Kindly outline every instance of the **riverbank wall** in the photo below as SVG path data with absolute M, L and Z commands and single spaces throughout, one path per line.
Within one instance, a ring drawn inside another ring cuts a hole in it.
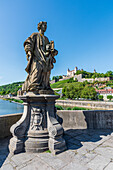
M 62 125 L 64 129 L 99 129 L 113 129 L 113 110 L 95 110 L 91 111 L 91 110 L 86 111 L 80 110 L 58 110 L 57 113 L 59 117 L 59 120 L 61 123 L 63 119 L 63 121 Z M 4 138 L 8 136 L 11 136 L 10 129 L 10 127 L 20 119 L 22 115 L 22 113 L 14 114 L 0 116 L 0 138 Z
M 65 107 L 75 107 L 75 106 L 79 107 L 90 108 L 96 110 L 94 109 L 98 110 L 96 109 L 101 110 L 113 110 L 113 102 L 98 101 L 85 101 L 71 100 L 57 100 L 56 103 L 56 105 L 59 105 Z

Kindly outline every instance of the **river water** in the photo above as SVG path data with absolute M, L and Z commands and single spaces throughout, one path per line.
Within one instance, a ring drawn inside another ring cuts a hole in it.
M 21 104 L 16 103 L 8 101 L 7 101 L 0 99 L 0 115 L 3 115 L 17 113 L 22 113 L 23 111 L 24 106 Z

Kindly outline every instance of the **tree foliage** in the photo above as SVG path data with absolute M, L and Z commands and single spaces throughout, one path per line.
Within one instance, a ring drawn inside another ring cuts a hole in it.
M 81 93 L 81 98 L 90 99 L 95 100 L 97 97 L 97 93 L 93 87 L 91 86 L 85 86 Z
M 63 95 L 67 98 L 71 99 L 80 98 L 91 99 L 93 100 L 97 98 L 97 93 L 93 87 L 92 86 L 88 86 L 87 84 L 79 82 L 75 83 L 72 84 L 71 82 L 69 85 L 65 85 L 63 89 L 62 90 Z
M 0 86 L 0 95 L 5 95 L 10 93 L 14 95 L 17 95 L 17 91 L 22 87 L 23 82 L 16 82 L 11 84 Z
M 113 97 L 112 95 L 107 95 L 107 99 L 111 100 Z
M 52 80 L 58 79 L 57 80 L 64 78 L 60 75 L 58 76 L 54 76 L 53 75 Z
M 103 100 L 103 95 L 99 95 L 98 98 L 99 100 Z
M 93 78 L 106 77 L 113 77 L 113 72 L 112 71 L 108 71 L 104 74 L 105 73 L 93 73 L 82 70 L 83 71 L 79 70 L 75 73 L 77 74 L 75 75 L 82 74 L 83 78 Z

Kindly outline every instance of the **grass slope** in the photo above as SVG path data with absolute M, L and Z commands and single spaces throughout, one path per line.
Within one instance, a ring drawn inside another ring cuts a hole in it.
M 55 83 L 50 85 L 52 89 L 53 88 L 63 88 L 64 86 L 68 81 L 69 80 L 61 80 L 63 81 L 59 81 Z

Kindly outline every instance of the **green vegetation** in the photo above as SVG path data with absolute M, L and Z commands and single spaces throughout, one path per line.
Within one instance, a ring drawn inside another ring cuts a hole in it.
M 113 80 L 109 80 L 111 81 L 106 82 L 106 86 L 108 86 L 113 87 Z
M 54 106 L 58 109 L 56 110 L 64 110 L 62 106 L 56 105 Z
M 50 85 L 52 89 L 53 88 L 60 88 L 64 87 L 64 86 L 67 82 L 67 80 L 61 80 L 63 81 L 59 81 L 55 83 Z
M 3 99 L 3 100 L 7 100 L 11 102 L 12 101 L 19 103 L 23 103 L 23 100 L 19 100 L 11 98 L 7 99 Z
M 87 85 L 85 81 L 85 83 L 83 82 L 84 83 L 78 82 L 74 83 L 71 83 L 67 84 L 63 87 L 62 92 L 65 97 L 69 99 L 77 99 L 79 98 L 90 99 L 94 100 L 97 99 L 97 93 L 93 87 L 88 85 L 88 83 Z
M 68 107 L 64 109 L 62 106 L 58 105 L 56 105 L 54 106 L 58 109 L 56 110 L 92 110 L 87 108 L 81 107 L 72 107 L 74 108 Z
M 44 152 L 48 153 L 52 153 L 51 152 L 50 150 L 48 150 Z
M 66 110 L 71 110 L 71 107 L 67 107 Z
M 14 83 L 1 86 L 0 87 L 0 95 L 5 95 L 10 93 L 14 95 L 17 95 L 17 91 L 22 87 L 23 82 L 16 82 Z
M 107 81 L 102 82 L 96 81 L 92 83 L 85 81 L 83 83 L 79 82 L 76 81 L 78 80 L 73 80 L 73 78 L 69 78 L 71 79 L 59 81 L 53 84 L 51 84 L 51 88 L 63 88 L 63 92 L 64 96 L 61 98 L 65 99 L 66 98 L 73 99 L 77 98 L 75 99 L 81 98 L 90 99 L 94 100 L 98 98 L 97 97 L 95 89 L 94 90 L 93 86 L 97 89 L 103 89 L 105 87 L 109 87 L 108 86 L 113 88 L 113 80 Z M 17 91 L 23 86 L 21 85 L 25 82 L 16 82 L 14 83 L 1 86 L 0 87 L 0 95 L 6 95 L 11 93 L 13 95 L 17 95 Z M 83 74 L 83 77 L 87 78 L 104 77 L 112 77 L 113 79 L 113 73 L 112 71 L 108 71 L 104 74 L 105 73 L 91 73 L 83 70 L 83 71 L 78 70 L 76 73 L 77 75 L 79 74 Z M 61 76 L 53 76 L 52 80 L 56 79 L 60 79 L 63 77 Z M 54 94 L 59 95 L 58 92 L 60 90 L 54 92 L 56 93 Z M 99 87 L 102 85 L 103 87 Z M 99 98 L 101 101 L 102 99 L 101 97 L 101 99 Z
M 92 109 L 88 109 L 83 107 L 73 107 L 72 110 L 90 110 Z
M 97 99 L 97 93 L 93 87 L 91 86 L 85 86 L 81 92 L 81 98 L 89 99 L 93 100 Z
M 104 74 L 105 73 L 93 73 L 89 72 L 82 70 L 84 71 L 78 70 L 76 73 L 76 75 L 82 74 L 83 76 L 83 78 L 93 78 L 106 77 L 113 77 L 113 72 L 112 71 L 108 71 Z
M 108 95 L 107 98 L 108 100 L 109 98 L 110 102 L 113 97 L 112 95 Z
M 54 94 L 59 96 L 59 94 L 55 91 L 54 90 Z
M 56 80 L 54 79 L 58 80 L 63 78 L 61 75 L 59 76 L 54 76 L 53 75 L 52 80 Z
M 103 95 L 98 95 L 98 99 L 101 100 L 103 100 Z
M 59 81 L 55 83 L 50 85 L 52 89 L 53 88 L 63 88 L 64 87 L 66 83 L 70 83 L 77 82 L 77 80 L 73 80 L 73 78 L 69 78 L 71 79 Z

